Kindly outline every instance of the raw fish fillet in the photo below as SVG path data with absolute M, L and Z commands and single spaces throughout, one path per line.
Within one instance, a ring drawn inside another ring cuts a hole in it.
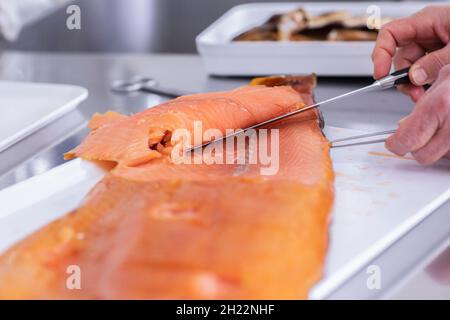
M 166 153 L 150 148 L 156 140 L 163 141 L 165 133 L 194 119 L 204 120 L 211 127 L 219 125 L 221 129 L 245 127 L 312 102 L 312 92 L 316 78 L 310 77 L 255 79 L 257 86 L 240 88 L 229 93 L 216 93 L 180 98 L 131 117 L 110 113 L 94 116 L 90 126 L 93 132 L 81 145 L 68 155 L 94 160 L 112 161 L 118 164 L 93 189 L 78 209 L 38 231 L 17 244 L 0 257 L 0 298 L 53 299 L 290 299 L 307 298 L 309 290 L 321 278 L 328 242 L 328 223 L 333 200 L 333 175 L 328 142 L 321 131 L 317 112 L 310 112 L 270 125 L 279 130 L 279 169 L 276 174 L 264 176 L 260 174 L 261 164 L 174 164 Z M 70 265 L 81 269 L 81 290 L 68 290 L 67 283 L 70 279 L 66 271 Z M 149 133 L 157 127 L 163 134 L 148 143 Z M 171 118 L 179 122 L 169 128 Z M 237 113 L 228 117 L 227 108 Z M 286 84 L 291 86 L 271 87 Z

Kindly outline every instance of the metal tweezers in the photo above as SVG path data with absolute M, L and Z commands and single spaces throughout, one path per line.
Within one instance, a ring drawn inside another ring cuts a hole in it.
M 384 143 L 386 140 L 386 138 L 367 140 L 369 138 L 379 137 L 392 134 L 396 132 L 394 128 L 393 130 L 388 130 L 374 133 L 366 134 L 338 139 L 331 141 L 331 148 L 337 148 L 355 146 L 371 144 L 380 143 Z

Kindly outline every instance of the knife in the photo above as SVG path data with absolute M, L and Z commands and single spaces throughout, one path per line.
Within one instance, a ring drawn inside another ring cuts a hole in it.
M 251 129 L 256 129 L 289 117 L 311 110 L 340 99 L 362 93 L 387 89 L 403 84 L 411 84 L 408 75 L 410 69 L 409 67 L 394 72 L 391 74 L 385 77 L 375 81 L 371 84 L 362 88 L 337 96 L 309 105 L 305 107 L 262 122 L 243 129 L 238 130 L 233 133 L 224 136 L 191 148 L 187 150 L 188 152 L 203 148 L 208 145 L 220 141 L 239 135 Z

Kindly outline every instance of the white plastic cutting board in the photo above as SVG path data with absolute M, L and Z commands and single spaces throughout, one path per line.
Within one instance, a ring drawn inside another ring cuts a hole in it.
M 320 298 L 336 286 L 359 266 L 398 238 L 432 212 L 437 205 L 450 199 L 450 161 L 446 161 L 430 167 L 424 167 L 407 157 L 402 159 L 391 157 L 381 144 L 331 150 L 331 154 L 336 175 L 336 198 L 330 231 L 330 245 L 327 257 L 326 274 L 324 278 L 311 294 L 311 298 Z M 105 172 L 94 165 L 77 159 L 0 192 L 0 252 L 38 228 L 74 209 Z M 334 128 L 325 128 L 325 134 L 331 139 L 356 135 L 362 132 L 353 130 Z
M 18 82 L 0 81 L 0 152 L 46 125 L 72 110 L 87 97 L 88 93 L 86 89 L 81 87 L 69 85 L 34 83 Z

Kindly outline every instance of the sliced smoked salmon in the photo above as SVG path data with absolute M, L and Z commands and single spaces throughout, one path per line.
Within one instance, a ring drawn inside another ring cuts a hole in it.
M 212 128 L 220 130 L 224 134 L 227 129 L 237 129 L 246 127 L 300 108 L 304 105 L 298 92 L 288 86 L 273 87 L 261 86 L 247 86 L 232 91 L 203 94 L 181 97 L 132 116 L 120 118 L 116 116 L 107 115 L 102 118 L 98 116 L 91 123 L 92 131 L 82 144 L 65 155 L 66 159 L 81 157 L 88 160 L 98 160 L 113 161 L 131 166 L 141 164 L 162 156 L 163 152 L 158 149 L 158 144 L 162 143 L 175 129 L 184 128 L 193 132 L 194 122 L 201 120 L 203 131 Z M 176 144 L 172 139 L 171 143 Z
M 166 131 L 183 125 L 188 127 L 192 120 L 206 121 L 210 127 L 217 125 L 222 129 L 245 127 L 312 102 L 312 90 L 315 84 L 315 76 L 288 78 L 264 78 L 253 81 L 257 86 L 244 87 L 227 93 L 213 93 L 180 98 L 130 117 L 112 113 L 93 117 L 90 126 L 93 131 L 85 141 L 68 155 L 97 160 L 113 161 L 118 163 L 91 191 L 80 207 L 70 214 L 54 222 L 17 244 L 0 257 L 0 298 L 131 299 L 287 299 L 306 298 L 310 289 L 321 277 L 328 241 L 328 223 L 333 200 L 333 175 L 328 142 L 321 131 L 317 112 L 308 112 L 271 125 L 264 129 L 279 129 L 279 169 L 271 175 L 260 175 L 264 163 L 194 164 L 176 164 L 161 150 L 149 148 L 156 140 L 160 144 L 171 140 Z M 81 290 L 69 290 L 67 269 L 74 266 L 81 271 Z M 254 150 L 248 147 L 245 157 L 252 157 Z M 228 117 L 226 109 L 237 113 Z M 262 138 L 258 132 L 257 142 L 262 144 Z
M 327 244 L 328 215 L 332 198 L 330 192 L 288 181 L 243 180 L 239 178 L 210 181 L 178 181 L 134 182 L 110 175 L 97 185 L 80 208 L 66 217 L 51 224 L 10 250 L 0 261 L 0 298 L 44 298 L 145 299 L 235 299 L 306 298 L 309 288 L 320 278 Z M 74 265 L 81 269 L 81 290 L 68 290 L 66 286 L 68 277 L 67 268 Z
M 267 180 L 291 180 L 307 185 L 316 185 L 324 181 L 328 182 L 331 174 L 331 165 L 329 161 L 329 147 L 328 142 L 322 133 L 316 120 L 308 120 L 293 118 L 269 126 L 279 129 L 279 162 L 276 174 L 270 174 L 260 177 Z M 234 176 L 252 178 L 261 176 L 261 167 L 268 167 L 262 163 L 252 164 L 239 164 L 235 162 L 231 164 L 203 164 L 199 165 L 185 164 L 175 164 L 166 158 L 159 158 L 142 165 L 130 167 L 122 164 L 117 166 L 111 173 L 131 180 L 142 181 L 169 180 L 175 178 L 189 180 L 202 180 L 221 179 Z

